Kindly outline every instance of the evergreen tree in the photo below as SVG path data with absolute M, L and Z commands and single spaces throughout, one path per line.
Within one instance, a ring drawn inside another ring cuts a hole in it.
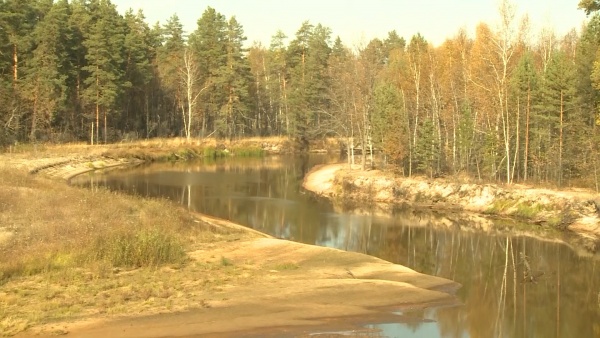
M 168 135 L 167 129 L 168 124 L 165 118 L 165 109 L 162 105 L 163 91 L 159 73 L 159 68 L 160 62 L 158 56 L 159 50 L 162 46 L 163 42 L 163 36 L 162 27 L 157 21 L 149 31 L 147 37 L 147 41 L 150 48 L 149 53 L 150 60 L 149 65 L 149 69 L 151 73 L 151 79 L 147 86 L 146 100 L 148 108 L 146 110 L 146 137 Z
M 124 19 L 126 24 L 126 31 L 124 39 L 124 49 L 125 56 L 124 65 L 123 84 L 124 90 L 122 115 L 120 121 L 120 128 L 124 131 L 145 130 L 145 136 L 148 137 L 153 127 L 150 120 L 149 93 L 150 90 L 149 85 L 154 76 L 152 66 L 156 53 L 152 44 L 150 30 L 141 11 L 135 15 L 131 9 L 126 12 Z
M 85 111 L 84 94 L 85 85 L 84 81 L 87 74 L 84 68 L 87 64 L 86 56 L 87 50 L 84 44 L 84 40 L 89 34 L 92 23 L 92 11 L 97 9 L 97 3 L 90 3 L 86 0 L 74 0 L 70 2 L 71 7 L 69 19 L 65 24 L 68 26 L 71 33 L 68 45 L 70 67 L 68 72 L 69 76 L 68 80 L 69 94 L 68 93 L 69 116 L 67 121 L 63 121 L 64 128 L 68 130 L 78 139 L 89 139 L 90 124 L 93 114 Z
M 382 149 L 385 155 L 389 158 L 390 162 L 395 164 L 402 168 L 402 165 L 409 153 L 407 142 L 409 135 L 404 115 L 402 98 L 396 87 L 388 83 L 379 85 L 375 88 L 374 95 L 374 107 L 372 117 L 373 139 L 376 147 Z
M 54 121 L 58 118 L 64 118 L 68 88 L 67 83 L 69 65 L 68 60 L 68 39 L 70 32 L 68 28 L 64 23 L 68 21 L 69 7 L 67 0 L 61 0 L 50 7 L 48 12 L 36 26 L 32 38 L 35 48 L 31 57 L 25 61 L 27 71 L 23 84 L 23 95 L 26 99 L 31 112 L 30 139 L 35 141 L 39 131 L 50 132 Z
M 522 149 L 523 155 L 522 166 L 523 174 L 523 178 L 526 182 L 528 178 L 530 155 L 531 121 L 533 108 L 535 104 L 534 100 L 537 95 L 539 78 L 535 65 L 532 53 L 526 52 L 521 58 L 515 70 L 511 80 L 512 88 L 512 93 L 511 98 L 516 109 L 518 118 L 522 119 L 524 123 L 517 122 L 524 126 L 522 135 L 518 135 L 516 147 L 520 148 L 519 140 L 525 140 Z
M 390 55 L 394 52 L 403 51 L 406 47 L 406 40 L 398 35 L 396 31 L 394 30 L 388 33 L 388 37 L 383 41 L 383 45 L 384 53 L 386 57 L 386 63 L 388 62 Z
M 584 28 L 580 39 L 577 48 L 575 60 L 576 68 L 577 89 L 579 100 L 579 105 L 581 109 L 589 113 L 587 120 L 588 125 L 593 126 L 600 118 L 597 107 L 600 102 L 600 81 L 598 83 L 600 72 L 594 68 L 600 65 L 596 60 L 600 46 L 600 14 L 594 14 Z
M 572 122 L 577 119 L 573 116 L 575 105 L 575 70 L 573 62 L 569 60 L 564 52 L 558 51 L 551 58 L 546 71 L 542 89 L 543 99 L 540 103 L 541 112 L 538 116 L 540 123 L 547 125 L 549 134 L 549 144 L 547 149 L 558 155 L 555 162 L 551 162 L 552 176 L 556 178 L 559 186 L 563 184 L 563 170 L 565 167 L 565 139 L 566 133 L 572 126 Z M 549 159 L 554 158 L 549 153 Z
M 290 72 L 289 101 L 289 107 L 291 114 L 290 132 L 292 136 L 304 140 L 314 137 L 319 134 L 320 116 L 320 111 L 327 106 L 326 90 L 329 86 L 329 81 L 327 77 L 327 63 L 330 52 L 329 42 L 331 30 L 319 24 L 315 27 L 306 20 L 296 34 L 296 38 L 290 44 L 288 49 L 287 64 Z
M 250 69 L 250 73 L 252 77 L 249 88 L 249 114 L 248 118 L 251 122 L 245 124 L 251 132 L 261 135 L 265 135 L 267 131 L 272 131 L 274 127 L 273 122 L 275 117 L 273 107 L 271 82 L 269 70 L 271 68 L 268 50 L 265 49 L 260 42 L 256 42 L 248 49 L 247 58 Z
M 183 61 L 185 46 L 183 27 L 177 15 L 172 15 L 162 29 L 162 39 L 164 42 L 158 50 L 158 71 L 161 81 L 162 89 L 164 92 L 164 102 L 161 106 L 166 116 L 168 126 L 170 130 L 179 132 L 183 128 L 180 116 L 180 110 L 184 105 L 184 90 L 181 80 L 182 69 L 184 68 Z
M 290 116 L 290 135 L 300 139 L 306 139 L 309 126 L 310 116 L 309 94 L 308 91 L 310 75 L 307 70 L 307 62 L 310 40 L 314 26 L 307 21 L 305 21 L 296 33 L 296 37 L 290 44 L 288 48 L 286 62 L 288 66 L 290 77 L 290 81 L 288 89 Z
M 328 76 L 327 70 L 329 57 L 331 52 L 330 44 L 331 34 L 331 29 L 320 24 L 318 24 L 314 29 L 310 42 L 307 64 L 307 71 L 311 74 L 308 89 L 308 93 L 310 102 L 311 120 L 309 124 L 316 127 L 320 135 L 321 126 L 327 118 L 327 116 L 321 115 L 322 111 L 329 109 L 329 100 L 326 93 L 331 84 L 331 80 Z
M 208 86 L 205 94 L 199 108 L 202 112 L 202 123 L 201 130 L 203 135 L 206 134 L 207 129 L 210 128 L 216 131 L 215 121 L 219 118 L 219 114 L 229 97 L 225 86 L 224 79 L 222 72 L 227 62 L 227 24 L 225 16 L 217 12 L 214 8 L 208 7 L 197 22 L 197 28 L 189 39 L 189 44 L 198 66 L 199 78 L 197 82 L 202 88 Z
M 587 175 L 593 182 L 588 183 L 588 186 L 595 186 L 597 191 L 600 186 L 598 175 L 598 164 L 600 161 L 600 135 L 598 126 L 600 125 L 600 116 L 598 107 L 600 102 L 600 86 L 598 86 L 598 77 L 590 74 L 594 74 L 594 69 L 598 64 L 596 61 L 600 47 L 600 14 L 595 13 L 584 27 L 578 43 L 575 58 L 577 95 L 578 101 L 577 109 L 582 122 L 587 130 L 589 130 L 589 136 L 580 143 L 576 153 L 588 156 L 581 156 L 578 168 L 581 172 L 589 174 Z
M 226 92 L 226 100 L 220 109 L 220 115 L 216 122 L 216 129 L 222 136 L 226 136 L 230 138 L 244 133 L 245 125 L 249 122 L 250 118 L 248 118 L 249 109 L 248 105 L 249 97 L 248 91 L 250 79 L 249 65 L 244 55 L 245 51 L 243 47 L 243 42 L 247 39 L 244 35 L 242 27 L 233 16 L 228 23 L 227 37 L 225 45 L 226 51 L 226 62 L 221 68 L 220 75 L 220 80 Z
M 32 33 L 39 18 L 42 14 L 39 10 L 45 7 L 42 1 L 39 7 L 36 0 L 6 0 L 2 2 L 2 10 L 0 13 L 0 26 L 4 32 L 9 46 L 11 62 L 11 73 L 13 82 L 17 82 L 20 77 L 19 70 L 20 66 L 24 63 L 32 49 Z
M 426 119 L 420 127 L 420 136 L 414 145 L 414 149 L 415 153 L 414 160 L 416 164 L 416 168 L 419 172 L 427 174 L 431 177 L 433 177 L 439 154 L 436 149 L 435 138 L 435 127 L 433 121 L 430 119 Z
M 280 29 L 272 38 L 269 49 L 269 54 L 270 66 L 267 71 L 269 75 L 269 100 L 275 120 L 276 130 L 278 134 L 290 135 L 290 115 L 287 96 L 288 92 L 289 70 L 286 58 L 287 50 L 285 44 L 287 37 Z
M 83 94 L 84 100 L 94 116 L 96 134 L 95 135 L 96 143 L 99 142 L 99 131 L 102 119 L 104 142 L 107 142 L 108 135 L 108 115 L 115 113 L 116 106 L 125 86 L 123 64 L 124 60 L 125 26 L 123 19 L 118 13 L 114 5 L 108 0 L 92 0 L 91 5 L 92 23 L 83 43 L 87 51 L 85 58 L 88 64 L 82 69 L 88 73 L 84 81 L 85 87 Z
M 352 76 L 351 71 L 353 59 L 353 55 L 343 44 L 339 36 L 337 36 L 333 44 L 332 49 L 328 62 L 328 78 L 332 80 L 329 87 L 326 91 L 329 103 L 328 109 L 324 109 L 328 116 L 328 120 L 321 124 L 325 135 L 331 135 L 340 136 L 346 138 L 348 147 L 351 147 L 353 135 L 353 117 L 351 114 L 351 92 L 349 86 Z M 351 149 L 347 149 L 350 156 Z M 352 162 L 352 157 L 348 159 Z
M 36 24 L 44 14 L 43 10 L 48 7 L 43 5 L 46 1 L 38 4 L 36 0 L 5 0 L 0 3 L 0 26 L 2 46 L 2 60 L 1 64 L 4 77 L 3 92 L 1 96 L 3 107 L 0 117 L 3 129 L 0 133 L 0 139 L 9 140 L 26 140 L 30 135 L 27 120 L 31 118 L 26 108 L 23 104 L 23 95 L 27 93 L 21 88 L 24 72 L 25 62 L 30 58 L 33 47 L 32 34 Z

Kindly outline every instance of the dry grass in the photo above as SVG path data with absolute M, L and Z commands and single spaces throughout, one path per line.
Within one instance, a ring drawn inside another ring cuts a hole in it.
M 218 230 L 194 219 L 190 214 L 167 201 L 137 198 L 105 190 L 93 191 L 72 187 L 13 169 L 0 168 L 0 281 L 0 333 L 11 335 L 37 324 L 98 314 L 147 313 L 202 306 L 204 297 L 217 286 L 241 274 L 241 268 L 223 264 L 217 259 L 211 263 L 192 261 L 186 252 L 210 243 L 249 237 L 253 236 L 233 230 Z
M 162 313 L 210 306 L 210 302 L 215 299 L 220 291 L 228 285 L 239 283 L 250 284 L 254 270 L 230 265 L 224 267 L 218 259 L 213 262 L 193 262 L 177 269 L 171 268 L 126 270 L 104 269 L 104 273 L 94 273 L 82 268 L 57 271 L 25 278 L 14 279 L 4 285 L 0 294 L 2 299 L 0 309 L 0 332 L 8 335 L 22 331 L 34 325 L 65 320 L 74 320 L 93 316 L 95 317 L 121 315 Z
M 84 143 L 52 144 L 40 144 L 36 145 L 26 144 L 21 144 L 4 149 L 4 152 L 14 155 L 24 154 L 40 156 L 67 156 L 75 154 L 86 154 L 106 155 L 112 157 L 135 157 L 145 159 L 178 159 L 178 154 L 191 152 L 198 155 L 204 155 L 204 149 L 227 150 L 231 153 L 239 153 L 243 155 L 255 155 L 259 148 L 266 152 L 289 153 L 295 150 L 295 141 L 289 138 L 281 136 L 273 136 L 271 137 L 255 137 L 227 140 L 228 139 L 205 138 L 192 139 L 188 141 L 184 138 L 157 138 L 145 140 L 139 140 L 103 145 L 90 146 Z M 340 141 L 336 138 L 326 138 L 311 141 L 310 148 L 315 149 L 338 151 L 340 147 Z
M 217 157 L 233 155 L 238 156 L 259 156 L 264 153 L 273 152 L 281 152 L 285 153 L 290 152 L 293 148 L 293 142 L 287 138 L 277 137 L 271 137 L 267 138 L 248 138 L 237 140 L 221 140 L 213 138 L 195 139 L 188 141 L 182 138 L 164 139 L 154 139 L 143 141 L 138 141 L 131 143 L 122 143 L 110 145 L 104 152 L 103 155 L 115 158 L 122 158 L 133 157 L 148 160 L 187 160 L 200 157 Z
M 196 228 L 192 218 L 172 207 L 168 208 L 165 201 L 135 199 L 107 191 L 94 192 L 71 187 L 7 169 L 0 171 L 0 199 L 2 203 L 0 210 L 0 223 L 4 225 L 4 232 L 12 234 L 10 240 L 3 243 L 0 249 L 4 259 L 0 264 L 0 282 L 12 276 L 30 275 L 88 261 L 96 261 L 100 259 L 111 260 L 108 253 L 90 250 L 91 249 L 108 251 L 111 246 L 128 245 L 138 249 L 137 245 L 143 245 L 150 233 L 154 236 L 161 236 L 165 243 L 174 245 L 179 241 L 182 248 L 184 244 L 180 234 L 191 232 Z M 173 256 L 164 262 L 176 262 L 181 259 Z M 158 244 L 161 240 L 153 239 Z

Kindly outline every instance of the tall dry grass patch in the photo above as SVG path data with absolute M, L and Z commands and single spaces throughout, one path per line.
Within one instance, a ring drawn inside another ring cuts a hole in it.
M 72 267 L 91 266 L 100 261 L 115 267 L 154 267 L 166 264 L 181 264 L 185 259 L 185 250 L 198 239 L 209 240 L 214 234 L 201 224 L 194 221 L 191 215 L 166 201 L 138 198 L 101 189 L 94 191 L 68 186 L 61 182 L 56 182 L 8 169 L 1 169 L 0 174 L 0 268 L 0 282 L 18 276 L 25 276 Z
M 174 233 L 155 227 L 148 229 L 142 229 L 136 232 L 126 231 L 118 231 L 97 237 L 84 255 L 85 259 L 92 262 L 105 262 L 112 266 L 127 267 L 157 267 L 164 264 L 175 263 L 184 263 L 186 256 L 185 247 L 180 239 Z

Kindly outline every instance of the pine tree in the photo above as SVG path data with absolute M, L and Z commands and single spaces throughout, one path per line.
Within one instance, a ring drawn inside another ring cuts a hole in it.
M 151 79 L 147 86 L 146 94 L 146 137 L 168 135 L 167 127 L 169 125 L 165 119 L 165 111 L 162 105 L 163 101 L 163 93 L 159 71 L 159 50 L 162 46 L 163 42 L 163 37 L 162 28 L 159 22 L 156 22 L 148 32 L 147 41 L 149 48 L 149 69 L 151 73 Z
M 335 135 L 346 139 L 346 151 L 348 155 L 348 163 L 353 164 L 354 160 L 353 152 L 354 150 L 355 125 L 356 117 L 352 108 L 352 95 L 353 91 L 352 84 L 355 78 L 353 71 L 355 63 L 355 57 L 348 48 L 344 46 L 339 36 L 337 36 L 334 42 L 328 63 L 328 76 L 331 80 L 331 84 L 326 92 L 328 96 L 329 106 L 328 114 L 329 118 L 328 124 L 324 125 L 326 135 Z
M 329 81 L 327 77 L 327 64 L 330 52 L 329 42 L 331 33 L 330 29 L 320 25 L 314 26 L 307 21 L 302 24 L 296 34 L 296 38 L 289 44 L 287 62 L 290 76 L 289 97 L 289 108 L 291 113 L 290 126 L 290 134 L 295 137 L 304 141 L 319 134 L 320 110 L 327 107 L 327 101 L 326 90 L 329 86 Z
M 329 57 L 331 53 L 330 43 L 331 45 L 331 29 L 320 24 L 318 24 L 313 31 L 309 47 L 310 51 L 307 61 L 307 71 L 311 74 L 308 88 L 308 92 L 310 103 L 310 118 L 309 125 L 315 126 L 314 129 L 318 131 L 318 135 L 323 135 L 322 125 L 328 117 L 320 113 L 329 109 L 329 100 L 326 93 L 331 84 L 331 80 L 328 76 L 327 72 Z M 316 135 L 310 135 L 311 138 Z
M 277 133 L 289 135 L 291 130 L 290 120 L 290 115 L 288 101 L 288 93 L 289 71 L 286 58 L 287 50 L 285 43 L 287 36 L 279 29 L 271 40 L 269 51 L 270 68 L 266 71 L 269 73 L 269 100 L 272 107 L 272 113 L 275 117 L 275 122 Z
M 220 115 L 216 122 L 217 124 L 216 130 L 220 133 L 221 136 L 232 137 L 244 133 L 244 126 L 250 120 L 247 116 L 249 112 L 248 104 L 249 98 L 248 92 L 250 75 L 248 63 L 244 55 L 245 51 L 243 47 L 243 42 L 247 39 L 244 35 L 242 27 L 233 16 L 228 23 L 227 36 L 225 45 L 226 51 L 226 62 L 221 68 L 219 76 L 226 93 L 226 100 L 220 109 Z
M 290 77 L 289 85 L 287 89 L 288 91 L 290 115 L 290 135 L 299 139 L 307 139 L 308 123 L 310 120 L 310 110 L 309 101 L 308 84 L 311 74 L 308 74 L 307 67 L 307 62 L 310 40 L 314 26 L 307 21 L 305 21 L 296 33 L 296 37 L 289 45 L 287 52 L 286 62 L 288 66 Z
M 38 20 L 39 14 L 36 0 L 7 0 L 2 3 L 3 7 L 0 13 L 0 25 L 5 33 L 10 47 L 11 67 L 12 78 L 15 86 L 20 77 L 19 70 L 21 64 L 27 59 L 27 55 L 31 52 L 32 42 L 32 33 Z
M 165 96 L 163 107 L 167 116 L 169 128 L 178 132 L 182 129 L 182 123 L 180 117 L 180 110 L 184 105 L 184 90 L 181 80 L 181 72 L 184 67 L 183 62 L 185 47 L 183 27 L 177 15 L 172 15 L 162 29 L 164 43 L 158 50 L 158 71 Z
M 87 51 L 85 58 L 87 62 L 86 66 L 82 68 L 88 74 L 84 81 L 85 87 L 83 92 L 84 100 L 89 108 L 93 111 L 96 143 L 99 143 L 99 134 L 100 125 L 103 124 L 103 140 L 107 143 L 108 133 L 108 115 L 113 113 L 125 86 L 123 79 L 124 73 L 123 64 L 124 60 L 125 26 L 123 19 L 118 13 L 114 5 L 108 0 L 95 0 L 90 3 L 90 11 L 92 15 L 90 30 L 86 35 L 83 44 Z
M 227 24 L 225 16 L 217 12 L 214 8 L 208 7 L 197 22 L 197 28 L 192 34 L 189 39 L 189 45 L 198 65 L 199 78 L 197 82 L 202 88 L 209 86 L 206 91 L 207 95 L 203 96 L 202 104 L 198 107 L 202 112 L 202 124 L 201 129 L 203 136 L 210 127 L 216 131 L 215 126 L 215 122 L 219 117 L 219 112 L 229 97 L 225 85 L 222 71 L 227 62 L 227 52 L 226 48 L 227 34 Z
M 48 9 L 42 1 L 39 5 L 36 0 L 5 0 L 0 3 L 0 29 L 3 42 L 2 55 L 3 74 L 6 74 L 2 96 L 3 102 L 2 114 L 1 118 L 3 129 L 0 139 L 11 140 L 25 140 L 30 136 L 27 119 L 31 119 L 23 105 L 23 94 L 26 94 L 25 90 L 21 87 L 24 73 L 25 62 L 30 58 L 33 47 L 32 34 L 35 26 L 44 13 L 44 8 Z
M 596 60 L 600 46 L 600 14 L 595 13 L 584 27 L 578 44 L 575 58 L 578 105 L 577 110 L 585 129 L 589 130 L 588 137 L 580 143 L 579 148 L 577 152 L 581 154 L 589 154 L 587 159 L 580 162 L 579 170 L 588 174 L 586 176 L 591 178 L 597 191 L 600 191 L 600 179 L 598 173 L 598 168 L 600 160 L 600 135 L 598 126 L 600 126 L 600 116 L 598 107 L 600 102 L 600 87 L 597 82 L 598 78 L 590 76 L 598 64 Z
M 25 63 L 27 71 L 23 82 L 24 94 L 31 112 L 30 140 L 35 141 L 39 131 L 50 132 L 53 122 L 59 114 L 64 114 L 68 89 L 67 84 L 68 72 L 68 39 L 70 32 L 68 28 L 64 23 L 68 21 L 69 7 L 67 0 L 62 0 L 51 6 L 48 12 L 36 26 L 32 38 L 35 48 L 32 55 Z
M 523 148 L 523 166 L 522 168 L 524 181 L 527 181 L 529 176 L 530 148 L 532 111 L 535 104 L 534 100 L 537 95 L 539 78 L 536 70 L 532 53 L 528 52 L 521 57 L 511 78 L 512 92 L 511 97 L 517 110 L 517 116 L 522 116 L 524 121 L 524 131 L 522 137 L 524 141 Z M 516 144 L 517 149 L 521 148 L 519 143 Z M 521 135 L 517 138 L 521 140 Z
M 373 129 L 373 139 L 376 147 L 382 149 L 385 155 L 389 158 L 390 162 L 400 166 L 400 168 L 410 152 L 406 141 L 410 138 L 404 113 L 402 98 L 396 87 L 389 83 L 379 85 L 375 88 L 374 95 L 374 105 L 372 117 L 371 117 Z
M 143 13 L 140 11 L 135 15 L 131 9 L 125 13 L 124 19 L 126 24 L 126 31 L 124 39 L 124 51 L 125 55 L 124 66 L 124 84 L 123 107 L 120 126 L 124 131 L 141 130 L 145 130 L 145 136 L 148 137 L 152 129 L 150 118 L 149 95 L 149 85 L 153 78 L 152 63 L 155 57 L 155 51 L 151 40 L 150 29 L 146 23 Z
M 388 63 L 391 54 L 400 51 L 404 51 L 406 47 L 406 40 L 398 35 L 396 31 L 395 30 L 388 32 L 388 36 L 383 42 L 384 54 L 386 58 L 386 63 Z
M 272 75 L 269 71 L 271 68 L 271 61 L 268 51 L 264 48 L 260 42 L 255 42 L 248 50 L 247 57 L 252 77 L 249 88 L 249 115 L 247 118 L 251 120 L 245 124 L 251 131 L 258 135 L 266 136 L 268 132 L 272 132 L 276 126 L 274 124 L 276 117 L 275 111 L 273 107 L 273 92 L 271 76 Z
M 573 114 L 575 106 L 575 71 L 573 62 L 567 58 L 565 53 L 559 51 L 554 53 L 548 65 L 545 75 L 545 80 L 542 87 L 543 99 L 540 108 L 543 109 L 538 116 L 542 123 L 547 124 L 551 143 L 548 148 L 549 152 L 554 150 L 558 156 L 553 172 L 559 186 L 563 184 L 565 164 L 565 133 L 571 126 L 569 122 L 573 120 Z
M 84 82 L 86 75 L 84 68 L 87 64 L 86 56 L 87 50 L 84 44 L 84 40 L 90 31 L 92 23 L 92 10 L 97 10 L 97 4 L 90 3 L 86 0 L 74 0 L 70 2 L 70 13 L 68 21 L 65 23 L 71 32 L 67 49 L 69 53 L 68 59 L 70 64 L 68 74 L 69 74 L 68 83 L 69 91 L 68 96 L 69 116 L 67 121 L 63 121 L 63 128 L 70 131 L 78 139 L 89 139 L 90 124 L 93 115 L 85 111 L 84 94 L 85 85 Z

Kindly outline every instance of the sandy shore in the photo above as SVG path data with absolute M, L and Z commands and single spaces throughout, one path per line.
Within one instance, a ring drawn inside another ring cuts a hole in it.
M 218 336 L 236 336 L 242 332 L 246 335 L 279 334 L 294 336 L 320 331 L 363 330 L 362 325 L 369 323 L 386 322 L 403 322 L 402 316 L 390 314 L 392 310 L 419 309 L 429 307 L 458 305 L 457 300 L 452 294 L 459 285 L 445 279 L 420 274 L 407 268 L 366 255 L 272 239 L 266 238 L 220 246 L 204 251 L 192 252 L 190 256 L 199 261 L 212 257 L 222 255 L 251 269 L 256 268 L 256 262 L 284 262 L 288 268 L 263 269 L 261 278 L 254 279 L 245 284 L 229 285 L 220 292 L 217 299 L 206 302 L 202 308 L 192 311 L 117 319 L 111 318 L 98 321 L 92 319 L 79 323 L 58 323 L 52 328 L 61 327 L 71 337 L 170 337 L 203 335 Z
M 374 202 L 380 202 L 386 205 L 401 204 L 444 210 L 463 210 L 475 213 L 486 214 L 500 204 L 515 205 L 502 210 L 498 210 L 496 215 L 505 216 L 518 215 L 520 206 L 540 211 L 529 219 L 521 218 L 522 221 L 569 230 L 580 237 L 581 245 L 592 254 L 600 251 L 600 216 L 598 210 L 600 203 L 600 197 L 596 192 L 579 189 L 575 190 L 556 190 L 536 188 L 519 185 L 501 187 L 490 184 L 462 184 L 419 178 L 400 178 L 377 170 L 363 171 L 355 169 L 349 170 L 348 164 L 334 164 L 316 167 L 308 173 L 303 182 L 303 188 L 329 198 L 341 197 L 359 200 L 364 199 Z M 336 178 L 344 181 L 344 185 L 351 185 L 350 192 L 343 191 L 344 187 L 333 185 Z M 557 224 L 551 224 L 555 219 Z M 396 196 L 401 192 L 402 196 Z

